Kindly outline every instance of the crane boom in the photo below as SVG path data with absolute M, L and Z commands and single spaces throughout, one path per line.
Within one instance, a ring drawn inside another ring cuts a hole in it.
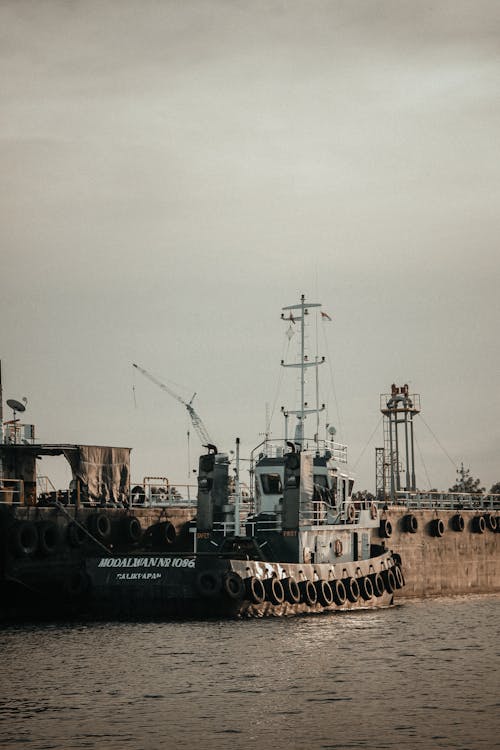
M 192 423 L 203 445 L 212 444 L 214 442 L 210 436 L 201 418 L 192 406 L 192 402 L 196 394 L 196 392 L 188 403 L 187 402 L 166 385 L 142 367 L 135 363 L 132 363 L 134 367 L 152 382 L 175 399 L 186 407 Z

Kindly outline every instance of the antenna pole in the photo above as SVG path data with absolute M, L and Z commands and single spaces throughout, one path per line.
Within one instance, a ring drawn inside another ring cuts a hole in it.
M 301 320 L 301 402 L 300 425 L 300 443 L 303 444 L 304 430 L 305 406 L 304 402 L 305 396 L 305 370 L 304 366 L 305 344 L 305 309 L 304 305 L 305 297 L 302 293 L 301 298 L 302 311 Z
M 301 294 L 300 303 L 296 305 L 287 306 L 281 309 L 285 311 L 290 311 L 290 314 L 286 319 L 283 312 L 281 316 L 283 320 L 291 320 L 294 324 L 297 319 L 301 322 L 300 361 L 293 363 L 285 363 L 283 359 L 280 364 L 285 367 L 296 367 L 300 368 L 300 404 L 298 410 L 289 411 L 288 414 L 293 414 L 297 417 L 298 423 L 296 426 L 295 442 L 302 447 L 304 440 L 304 422 L 307 414 L 314 413 L 317 409 L 307 409 L 307 404 L 305 401 L 305 372 L 307 367 L 313 367 L 318 365 L 315 361 L 308 361 L 305 352 L 305 317 L 309 312 L 309 308 L 314 307 L 320 307 L 320 303 L 312 303 L 306 304 L 304 294 Z M 300 310 L 300 315 L 298 318 L 293 316 L 292 310 Z M 324 362 L 323 357 L 318 363 Z
M 235 536 L 240 536 L 240 508 L 241 498 L 240 475 L 240 438 L 236 437 L 236 469 L 235 484 L 236 484 L 234 520 L 235 530 Z
M 315 366 L 316 384 L 316 439 L 317 449 L 319 449 L 319 421 L 320 423 L 319 414 L 319 382 L 318 361 L 318 357 L 316 354 L 315 360 L 316 368 Z

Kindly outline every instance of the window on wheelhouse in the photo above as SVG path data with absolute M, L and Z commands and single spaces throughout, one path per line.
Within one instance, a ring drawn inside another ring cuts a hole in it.
M 282 480 L 280 474 L 276 473 L 269 473 L 260 475 L 262 490 L 264 494 L 279 494 L 283 492 Z
M 315 474 L 313 478 L 314 484 L 322 488 L 327 488 L 328 486 L 328 480 L 326 475 L 324 474 Z

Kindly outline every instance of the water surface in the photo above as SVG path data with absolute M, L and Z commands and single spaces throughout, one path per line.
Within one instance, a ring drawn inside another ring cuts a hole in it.
M 412 602 L 386 610 L 293 618 L 244 621 L 128 624 L 118 623 L 4 626 L 0 631 L 2 662 L 0 682 L 0 748 L 34 750 L 99 748 L 108 750 L 205 749 L 233 750 L 237 748 L 340 750 L 355 748 L 450 748 L 468 750 L 500 748 L 499 652 L 500 597 L 489 596 Z

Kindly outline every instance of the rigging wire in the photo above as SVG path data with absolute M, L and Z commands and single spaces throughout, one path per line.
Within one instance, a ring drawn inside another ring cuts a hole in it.
M 284 368 L 280 366 L 277 385 L 276 388 L 275 395 L 267 425 L 266 426 L 266 432 L 270 435 L 270 428 L 274 415 L 279 394 L 284 374 Z M 286 360 L 288 355 L 291 341 L 291 337 L 286 336 L 286 333 L 285 336 L 288 340 L 283 342 L 282 355 L 281 359 L 284 361 Z
M 339 432 L 339 436 L 345 443 L 345 437 L 343 427 L 343 422 L 337 397 L 334 378 L 333 374 L 332 363 L 327 339 L 324 324 L 323 327 L 323 335 L 325 343 L 325 347 L 327 354 L 327 360 L 330 374 L 331 384 L 337 416 L 338 422 Z
M 366 450 L 372 441 L 374 436 L 378 430 L 382 421 L 383 417 L 381 416 L 378 420 L 376 425 L 361 453 L 351 469 L 354 471 L 362 458 Z
M 431 434 L 434 438 L 436 442 L 443 452 L 447 457 L 453 466 L 455 470 L 458 470 L 458 466 L 456 462 L 452 459 L 446 450 L 442 445 L 437 437 L 429 426 L 426 422 L 421 413 L 420 418 Z
M 432 488 L 432 485 L 423 456 L 420 446 L 416 437 L 416 435 L 414 438 L 423 468 L 427 479 L 429 490 L 429 492 Z

